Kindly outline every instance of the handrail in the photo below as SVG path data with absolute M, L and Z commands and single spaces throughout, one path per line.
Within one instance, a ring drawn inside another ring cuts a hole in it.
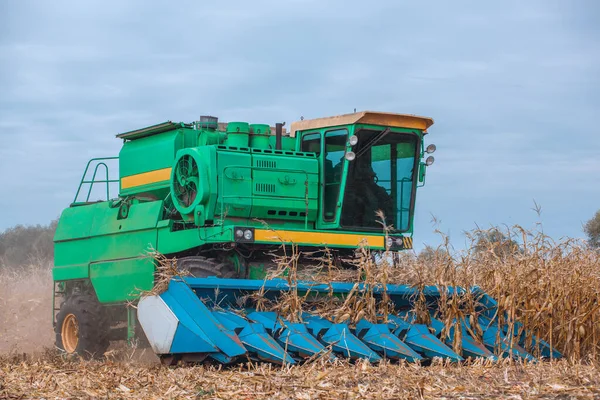
M 89 160 L 87 164 L 81 179 L 74 199 L 72 204 L 77 204 L 78 202 L 79 195 L 84 184 L 90 184 L 88 191 L 85 202 L 89 202 L 89 200 L 94 184 L 99 183 L 106 183 L 106 200 L 110 200 L 110 183 L 115 183 L 120 181 L 117 179 L 109 179 L 109 169 L 105 161 L 118 159 L 118 157 L 105 157 L 101 158 L 93 158 Z M 104 167 L 105 173 L 105 180 L 95 180 L 100 167 Z M 91 180 L 86 180 L 86 177 L 91 166 L 93 162 L 96 162 L 93 174 Z

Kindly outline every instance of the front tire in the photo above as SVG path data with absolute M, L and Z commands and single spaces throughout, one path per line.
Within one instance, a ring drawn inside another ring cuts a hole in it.
M 102 357 L 109 345 L 109 321 L 108 314 L 95 297 L 88 295 L 77 295 L 68 298 L 62 305 L 57 316 L 55 329 L 56 339 L 56 346 L 65 353 L 71 355 L 77 355 L 87 358 L 97 358 Z
M 177 260 L 177 268 L 180 270 L 187 271 L 194 277 L 202 278 L 212 276 L 223 278 L 237 278 L 237 273 L 232 264 L 228 262 L 222 262 L 218 259 L 199 256 L 194 256 L 192 257 L 184 257 Z

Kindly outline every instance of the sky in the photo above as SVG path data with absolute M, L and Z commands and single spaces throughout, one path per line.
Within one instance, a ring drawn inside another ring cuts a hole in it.
M 216 115 L 223 121 L 270 123 L 328 116 L 364 109 L 431 116 L 435 121 L 426 140 L 437 145 L 435 164 L 428 169 L 426 186 L 418 192 L 414 239 L 417 250 L 426 243 L 435 245 L 441 241 L 434 228 L 446 233 L 458 248 L 465 240 L 464 231 L 499 224 L 531 226 L 541 221 L 545 233 L 555 238 L 584 236 L 582 226 L 600 207 L 600 136 L 596 121 L 600 111 L 600 4 L 594 0 L 547 0 L 490 2 L 474 1 L 232 1 L 228 2 L 166 1 L 0 1 L 0 231 L 16 224 L 46 224 L 71 203 L 88 158 L 117 155 L 122 143 L 113 135 L 168 120 L 190 122 L 202 115 Z M 541 216 L 532 210 L 534 201 L 541 206 Z

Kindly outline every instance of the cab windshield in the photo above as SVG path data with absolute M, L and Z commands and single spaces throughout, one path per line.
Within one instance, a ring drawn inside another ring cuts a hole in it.
M 411 134 L 392 132 L 388 129 L 382 130 L 370 130 L 362 129 L 357 132 L 358 143 L 353 149 L 357 156 L 355 160 L 349 163 L 348 172 L 341 217 L 341 225 L 346 228 L 352 228 L 360 230 L 382 229 L 381 218 L 377 216 L 377 211 L 381 210 L 385 217 L 386 226 L 393 226 L 393 230 L 397 232 L 407 231 L 410 227 L 413 199 L 415 173 L 417 165 L 418 139 L 417 134 Z

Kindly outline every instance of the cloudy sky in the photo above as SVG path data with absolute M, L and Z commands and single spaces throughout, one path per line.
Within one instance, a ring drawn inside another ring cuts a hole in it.
M 257 123 L 296 120 L 351 112 L 354 108 L 426 115 L 436 119 L 427 139 L 437 145 L 436 162 L 428 172 L 427 186 L 419 192 L 415 244 L 438 242 L 431 223 L 432 214 L 441 221 L 439 226 L 460 247 L 465 229 L 493 224 L 521 224 L 529 227 L 541 219 L 546 232 L 554 237 L 583 236 L 582 225 L 600 206 L 600 131 L 596 122 L 600 114 L 600 4 L 595 1 L 378 1 L 268 1 L 210 2 L 132 1 L 0 1 L 0 230 L 16 224 L 46 223 L 58 216 L 71 201 L 88 158 L 118 154 L 120 143 L 114 134 L 168 120 L 192 122 L 201 114 L 217 115 L 222 121 L 245 120 Z M 534 199 L 542 208 L 541 218 L 532 211 Z

